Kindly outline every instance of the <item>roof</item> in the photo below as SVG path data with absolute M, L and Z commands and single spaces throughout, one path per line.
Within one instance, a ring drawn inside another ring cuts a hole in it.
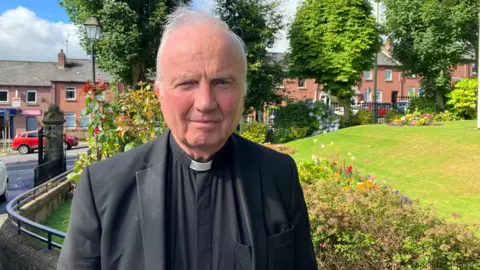
M 381 66 L 398 66 L 399 64 L 398 62 L 394 60 L 391 56 L 388 55 L 388 53 L 382 50 L 382 51 L 377 54 L 378 56 L 378 65 Z M 269 53 L 272 58 L 280 63 L 284 64 L 283 62 L 285 59 L 286 54 L 284 53 L 280 53 L 274 52 L 276 53 Z
M 12 61 L 0 60 L 0 85 L 19 85 L 50 86 L 52 82 L 80 82 L 82 83 L 92 79 L 92 64 L 90 59 L 67 59 L 66 68 L 57 68 L 57 62 L 16 61 Z M 97 66 L 96 69 L 96 80 L 102 80 L 109 81 L 112 77 L 107 73 L 103 71 Z

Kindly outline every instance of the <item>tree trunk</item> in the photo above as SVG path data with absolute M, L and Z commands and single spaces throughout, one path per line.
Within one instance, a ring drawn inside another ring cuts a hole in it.
M 435 93 L 435 96 L 436 102 L 439 108 L 443 111 L 445 110 L 445 105 L 443 95 L 444 95 L 442 91 L 438 91 L 438 89 Z
M 343 100 L 338 100 L 340 101 L 340 105 L 344 108 L 344 117 L 346 120 L 347 126 L 351 126 L 352 124 L 352 115 L 350 114 L 350 110 L 351 106 L 350 101 L 349 99 L 341 99 Z
M 132 64 L 132 85 L 135 85 L 137 82 L 142 81 L 146 81 L 146 77 L 145 62 L 140 60 Z

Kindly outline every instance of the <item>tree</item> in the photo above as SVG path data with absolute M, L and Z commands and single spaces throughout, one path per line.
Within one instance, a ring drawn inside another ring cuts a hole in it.
M 102 26 L 102 37 L 95 45 L 96 57 L 100 66 L 118 79 L 131 85 L 141 80 L 146 81 L 148 70 L 154 70 L 156 61 L 156 54 L 160 43 L 160 39 L 167 14 L 171 13 L 179 4 L 187 4 L 191 0 L 174 0 L 162 1 L 140 0 L 135 1 L 113 0 L 59 0 L 61 5 L 65 8 L 72 22 L 81 29 L 85 20 L 93 15 L 98 17 Z M 90 43 L 83 30 L 80 33 L 81 44 L 89 53 Z
M 478 43 L 478 28 L 478 22 L 476 18 L 478 10 L 478 0 L 463 0 L 454 6 L 444 5 L 438 0 L 411 0 L 407 1 L 383 0 L 386 7 L 386 26 L 391 44 L 391 52 L 393 57 L 402 64 L 397 68 L 408 75 L 418 75 L 421 79 L 421 84 L 426 96 L 435 99 L 440 108 L 444 108 L 444 96 L 450 89 L 451 74 L 455 66 L 464 62 L 466 54 L 478 54 L 474 48 Z
M 247 108 L 253 107 L 257 110 L 262 110 L 264 102 L 279 101 L 281 97 L 276 89 L 276 84 L 282 81 L 284 74 L 281 64 L 275 61 L 269 54 L 266 49 L 273 47 L 277 35 L 284 26 L 282 13 L 279 9 L 280 3 L 278 0 L 216 0 L 215 12 L 221 19 L 225 21 L 232 31 L 240 37 L 245 43 L 247 54 L 248 70 L 247 74 L 248 92 L 245 104 Z
M 294 21 L 290 27 L 288 35 L 290 40 L 289 69 L 291 76 L 315 79 L 316 83 L 323 84 L 325 91 L 338 98 L 345 107 L 346 117 L 350 118 L 349 112 L 350 100 L 354 93 L 353 87 L 361 81 L 361 73 L 373 67 L 375 54 L 380 51 L 381 41 L 378 26 L 372 14 L 372 8 L 369 2 L 364 0 L 306 0 L 298 6 Z
M 447 103 L 452 109 L 454 115 L 461 117 L 463 119 L 475 119 L 476 115 L 477 105 L 477 98 L 478 78 L 464 78 L 454 85 L 454 89 L 449 93 L 447 95 L 448 100 Z

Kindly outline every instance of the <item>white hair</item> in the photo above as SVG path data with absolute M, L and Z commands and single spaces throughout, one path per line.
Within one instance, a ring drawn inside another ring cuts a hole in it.
M 241 54 L 242 60 L 245 70 L 245 94 L 247 91 L 247 84 L 246 80 L 247 68 L 247 61 L 245 45 L 241 38 L 233 32 L 225 22 L 204 11 L 194 9 L 190 7 L 183 7 L 183 6 L 176 9 L 174 12 L 167 16 L 166 24 L 165 24 L 157 56 L 156 73 L 156 81 L 159 88 L 162 80 L 160 64 L 159 60 L 167 40 L 174 31 L 179 28 L 187 25 L 200 24 L 211 24 L 219 29 L 224 30 L 232 39 L 240 54 Z

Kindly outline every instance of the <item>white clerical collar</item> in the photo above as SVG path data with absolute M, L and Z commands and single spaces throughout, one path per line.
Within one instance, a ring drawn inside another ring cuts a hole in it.
M 192 169 L 196 171 L 206 171 L 211 169 L 212 161 L 207 162 L 203 163 L 202 162 L 198 162 L 192 159 L 190 163 L 190 169 Z

